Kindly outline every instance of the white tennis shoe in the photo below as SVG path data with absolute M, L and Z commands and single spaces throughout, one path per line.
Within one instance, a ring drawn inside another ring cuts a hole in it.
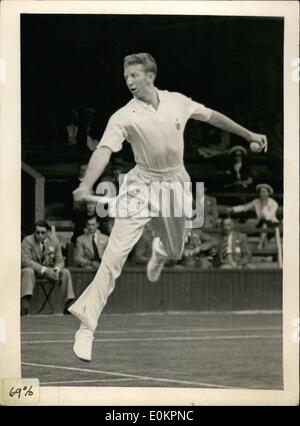
M 94 333 L 87 327 L 81 323 L 80 327 L 78 330 L 75 334 L 75 340 L 73 348 L 73 352 L 80 360 L 88 362 L 91 361 L 92 349 L 92 345 L 94 337 Z
M 154 238 L 152 244 L 152 253 L 151 257 L 148 262 L 147 267 L 147 277 L 150 282 L 154 282 L 158 281 L 159 278 L 163 269 L 166 260 L 161 258 L 157 253 L 156 249 L 155 251 L 155 246 L 159 240 L 156 238 Z

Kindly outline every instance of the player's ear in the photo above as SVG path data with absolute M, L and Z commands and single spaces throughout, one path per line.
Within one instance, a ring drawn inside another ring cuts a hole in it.
M 151 72 L 148 73 L 148 77 L 152 82 L 153 84 L 155 80 L 155 73 Z

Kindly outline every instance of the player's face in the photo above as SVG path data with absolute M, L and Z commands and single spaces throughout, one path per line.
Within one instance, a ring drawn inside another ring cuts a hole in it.
M 35 230 L 35 237 L 36 239 L 39 243 L 44 242 L 47 236 L 47 229 L 45 227 L 37 226 Z
M 130 91 L 136 98 L 141 99 L 144 97 L 150 87 L 153 86 L 154 78 L 154 74 L 150 72 L 146 72 L 142 64 L 137 64 L 133 65 L 130 65 L 126 67 L 124 71 L 124 75 L 126 82 L 127 86 Z

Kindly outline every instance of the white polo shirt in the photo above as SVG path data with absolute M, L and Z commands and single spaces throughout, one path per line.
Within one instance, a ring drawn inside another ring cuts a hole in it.
M 202 105 L 179 93 L 166 91 L 157 90 L 160 102 L 157 111 L 152 106 L 134 98 L 112 115 L 108 123 L 105 131 L 97 147 L 108 147 L 114 152 L 120 151 L 124 140 L 128 140 L 132 147 L 136 163 L 144 168 L 152 170 L 168 170 L 183 164 L 183 153 L 184 145 L 183 136 L 185 125 L 189 118 L 193 118 L 203 121 L 208 121 L 212 113 L 212 110 Z

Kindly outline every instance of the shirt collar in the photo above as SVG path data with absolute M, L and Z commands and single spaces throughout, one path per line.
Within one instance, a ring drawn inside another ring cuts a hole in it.
M 261 205 L 268 204 L 270 200 L 270 197 L 267 198 L 267 199 L 263 201 L 259 198 L 258 199 Z
M 39 246 L 41 247 L 45 246 L 46 247 L 48 243 L 48 238 L 47 238 L 43 241 L 45 242 L 38 242 Z
M 142 112 L 147 109 L 154 108 L 149 104 L 144 102 L 134 97 L 133 97 L 132 101 L 135 107 L 139 109 L 140 112 Z M 163 93 L 162 91 L 155 88 L 156 92 L 158 95 L 160 103 L 158 104 L 160 105 L 163 99 Z

